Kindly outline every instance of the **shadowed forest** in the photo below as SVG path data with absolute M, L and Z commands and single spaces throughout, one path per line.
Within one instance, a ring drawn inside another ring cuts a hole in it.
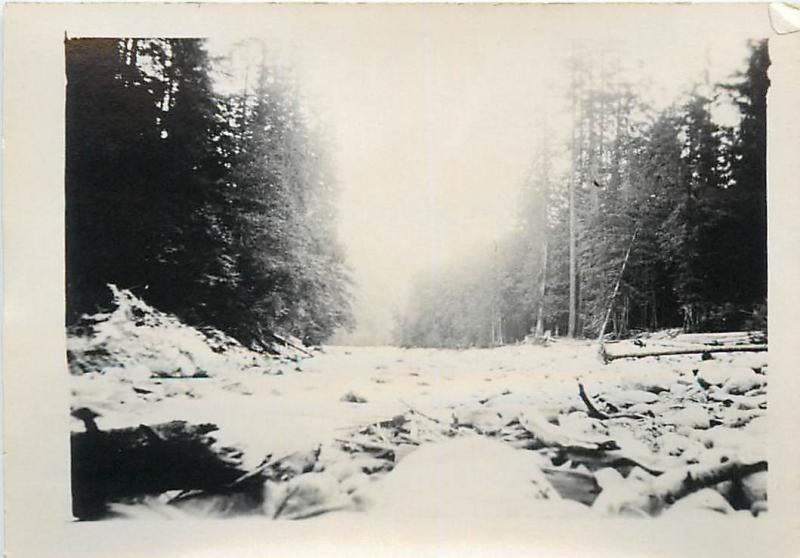
M 347 271 L 337 242 L 334 198 L 336 187 L 323 146 L 323 132 L 315 127 L 314 117 L 302 106 L 290 72 L 268 65 L 263 55 L 250 58 L 241 89 L 223 95 L 214 89 L 214 79 L 224 80 L 230 60 L 216 60 L 215 69 L 201 39 L 79 39 L 66 42 L 67 94 L 66 224 L 67 228 L 67 321 L 74 324 L 81 315 L 111 306 L 109 283 L 133 291 L 157 307 L 193 325 L 215 327 L 253 348 L 268 347 L 275 332 L 296 336 L 308 343 L 318 343 L 350 321 Z

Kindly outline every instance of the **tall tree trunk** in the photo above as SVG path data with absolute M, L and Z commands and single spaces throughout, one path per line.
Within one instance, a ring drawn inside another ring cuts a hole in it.
M 570 281 L 569 290 L 569 309 L 568 336 L 574 338 L 576 333 L 577 311 L 577 276 L 576 253 L 576 238 L 575 191 L 575 177 L 573 176 L 569 186 L 569 277 Z
M 535 338 L 542 338 L 544 334 L 544 328 L 543 317 L 546 291 L 547 279 L 548 246 L 547 238 L 546 235 L 543 242 L 543 248 L 542 267 L 539 290 L 539 299 L 535 331 Z
M 572 149 L 572 172 L 569 184 L 569 301 L 568 337 L 576 338 L 578 327 L 578 304 L 579 298 L 578 285 L 577 248 L 577 227 L 576 186 L 581 179 L 584 166 L 584 139 L 587 134 L 584 129 L 585 123 L 585 110 L 583 97 L 585 74 L 585 68 L 576 60 L 572 70 L 572 81 L 571 94 L 573 125 L 571 151 Z
M 630 254 L 638 233 L 638 226 L 632 237 L 626 252 L 614 289 L 613 293 L 609 301 L 606 313 L 599 332 L 598 341 L 602 344 L 606 328 L 614 306 L 614 303 L 618 295 L 619 289 L 629 258 Z
M 491 325 L 491 345 L 496 346 L 502 344 L 502 321 L 499 298 L 500 288 L 499 274 L 498 255 L 498 245 L 496 240 L 493 247 L 492 270 L 492 288 L 490 313 Z

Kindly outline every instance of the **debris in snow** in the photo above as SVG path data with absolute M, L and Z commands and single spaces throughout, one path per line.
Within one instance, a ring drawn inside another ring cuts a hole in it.
M 107 506 L 110 502 L 145 494 L 156 494 L 171 490 L 184 490 L 210 488 L 231 483 L 246 472 L 241 467 L 241 454 L 232 448 L 221 447 L 210 434 L 218 429 L 215 425 L 190 425 L 183 421 L 104 431 L 89 426 L 86 432 L 73 433 L 71 438 L 72 458 L 73 512 L 78 519 L 99 519 L 108 512 Z M 94 418 L 93 413 L 83 408 L 74 413 L 90 421 Z
M 353 501 L 345 492 L 336 478 L 328 473 L 311 472 L 296 476 L 284 484 L 280 484 L 267 481 L 265 491 L 264 514 L 273 519 L 303 519 L 329 512 L 345 509 L 352 505 Z
M 154 309 L 129 291 L 110 285 L 115 305 L 114 311 L 83 317 L 80 324 L 68 330 L 67 341 L 67 354 L 70 371 L 74 374 L 98 373 L 114 373 L 133 381 L 155 377 L 172 378 L 200 378 L 230 374 L 237 371 L 254 369 L 264 371 L 271 370 L 274 360 L 271 356 L 249 350 L 232 338 L 217 330 L 205 327 L 202 331 L 184 324 L 174 317 Z
M 357 394 L 352 391 L 349 391 L 343 395 L 340 399 L 340 401 L 354 403 L 366 403 L 367 399 Z

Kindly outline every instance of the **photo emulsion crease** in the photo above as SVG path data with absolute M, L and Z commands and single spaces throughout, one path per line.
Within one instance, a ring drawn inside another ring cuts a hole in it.
M 549 6 L 502 18 L 503 8 L 454 6 L 388 6 L 394 17 L 379 18 L 381 6 L 315 7 L 262 28 L 214 27 L 200 35 L 67 35 L 63 44 L 66 84 L 64 161 L 66 337 L 69 382 L 71 510 L 77 523 L 232 518 L 295 526 L 346 518 L 363 524 L 414 520 L 463 525 L 484 521 L 636 517 L 642 522 L 768 521 L 767 104 L 771 67 L 767 24 L 746 15 L 698 34 L 691 8 L 657 26 L 641 8 L 642 33 L 626 33 L 605 15 L 591 31 L 546 25 Z M 723 4 L 704 13 L 745 13 Z

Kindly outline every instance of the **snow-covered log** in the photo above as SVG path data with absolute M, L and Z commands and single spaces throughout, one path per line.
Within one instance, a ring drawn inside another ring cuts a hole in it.
M 614 354 L 608 351 L 605 347 L 601 349 L 601 356 L 606 363 L 619 359 L 630 358 L 641 358 L 667 356 L 698 354 L 752 352 L 763 352 L 768 350 L 768 345 L 764 344 L 747 344 L 749 345 L 717 346 L 700 345 L 685 347 L 670 347 L 644 351 L 638 351 Z

